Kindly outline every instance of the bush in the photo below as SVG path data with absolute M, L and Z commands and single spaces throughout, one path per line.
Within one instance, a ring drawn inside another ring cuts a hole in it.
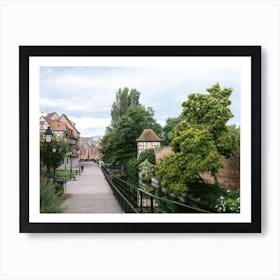
M 62 196 L 64 193 L 64 188 L 62 184 L 56 184 L 54 187 L 56 195 L 58 196 Z
M 126 180 L 130 183 L 136 186 L 138 185 L 138 162 L 136 158 L 131 158 L 126 164 L 124 167 L 124 172 L 126 176 Z
M 139 156 L 138 161 L 139 164 L 143 162 L 147 159 L 150 163 L 155 164 L 155 154 L 154 149 L 150 149 L 148 150 L 147 150 L 143 152 L 141 152 Z
M 215 206 L 218 212 L 236 213 L 240 213 L 240 192 L 239 190 L 232 192 L 229 189 L 226 196 L 220 196 L 218 200 L 218 202 Z
M 222 188 L 218 185 L 214 184 L 215 185 L 207 184 L 197 183 L 191 185 L 187 194 L 187 197 L 200 203 L 201 204 L 206 206 L 218 212 L 231 213 L 240 213 L 240 190 L 233 191 L 227 190 L 229 189 Z
M 45 178 L 41 178 L 40 191 L 40 212 L 43 213 L 58 213 L 62 212 L 62 210 L 60 206 L 62 202 L 62 198 L 58 196 L 57 192 L 59 192 L 60 188 L 60 186 L 56 188 L 57 185 L 48 184 L 48 182 Z

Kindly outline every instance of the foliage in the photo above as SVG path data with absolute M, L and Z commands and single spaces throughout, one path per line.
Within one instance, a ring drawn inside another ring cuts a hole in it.
M 197 93 L 188 95 L 188 100 L 182 104 L 183 108 L 183 114 L 185 115 L 187 123 L 191 126 L 196 125 L 202 125 L 207 127 L 212 135 L 218 150 L 221 155 L 229 156 L 231 152 L 235 150 L 237 146 L 237 138 L 231 138 L 234 130 L 230 130 L 226 125 L 229 119 L 233 117 L 233 115 L 229 107 L 231 103 L 229 98 L 233 90 L 232 88 L 227 88 L 221 89 L 219 83 L 217 83 L 212 87 L 207 89 L 209 94 L 203 94 Z M 231 141 L 227 140 L 231 139 Z
M 42 141 L 40 143 L 40 159 L 46 164 L 48 168 L 51 167 L 55 170 L 58 167 L 62 164 L 65 156 L 69 149 L 69 148 L 68 144 L 63 141 L 60 141 L 56 139 L 53 139 L 51 143 L 46 143 L 48 142 Z M 53 152 L 53 147 L 55 146 L 56 148 L 56 152 Z
M 112 118 L 111 127 L 108 128 L 104 137 L 103 136 L 101 153 L 103 154 L 103 161 L 111 163 L 118 163 L 125 166 L 130 159 L 137 157 L 137 147 L 136 140 L 144 129 L 151 128 L 157 133 L 161 133 L 161 126 L 156 122 L 152 108 L 145 108 L 143 105 L 139 104 L 139 99 L 140 93 L 133 89 L 128 95 L 128 88 L 117 92 L 116 100 L 113 104 L 111 114 Z
M 112 117 L 111 121 L 111 125 L 112 127 L 116 127 L 122 116 L 124 116 L 127 112 L 128 108 L 132 106 L 139 105 L 139 101 L 140 93 L 136 89 L 132 89 L 129 94 L 129 90 L 126 86 L 124 89 L 119 89 L 117 93 L 116 94 L 116 99 L 112 106 L 111 113 L 111 117 Z
M 141 152 L 138 158 L 138 162 L 139 164 L 146 160 L 148 160 L 150 163 L 155 164 L 155 153 L 154 149 L 151 149 Z
M 64 188 L 62 184 L 55 184 L 54 186 L 55 192 L 57 196 L 62 196 L 64 193 Z
M 132 158 L 128 160 L 128 161 L 124 167 L 124 172 L 126 175 L 126 181 L 127 181 L 132 184 L 136 186 L 138 185 L 138 162 L 136 158 Z
M 236 213 L 240 211 L 240 193 L 239 189 L 235 191 L 231 191 L 228 189 L 223 188 L 216 184 L 195 183 L 190 186 L 186 197 L 196 201 L 202 205 L 203 205 L 219 212 Z
M 140 173 L 140 178 L 143 183 L 150 183 L 152 176 L 155 170 L 155 166 L 146 159 L 146 160 L 139 164 L 139 168 L 141 175 Z
M 212 138 L 212 136 L 206 128 L 198 127 L 189 127 L 185 121 L 177 125 L 171 143 L 172 148 L 175 153 L 173 156 L 166 157 L 159 165 L 157 169 L 156 175 L 163 185 L 167 187 L 167 191 L 172 193 L 175 195 L 179 195 L 186 192 L 188 184 L 196 182 L 200 178 L 199 174 L 206 171 L 210 171 L 214 175 L 222 165 L 219 154 Z
M 187 194 L 187 197 L 200 203 L 201 204 L 211 208 L 214 209 L 220 196 L 226 196 L 228 190 L 219 186 L 220 185 L 214 184 L 199 183 L 195 183 L 191 185 Z
M 169 145 L 171 141 L 169 133 L 173 131 L 176 125 L 181 122 L 181 121 L 185 119 L 185 116 L 182 114 L 181 113 L 178 117 L 170 118 L 169 117 L 166 121 L 166 123 L 162 130 L 163 132 L 163 139 L 162 144 L 167 146 L 168 145 Z
M 167 201 L 163 200 L 158 200 L 159 208 L 163 210 L 166 213 L 179 213 L 181 212 L 179 208 L 181 207 L 178 207 L 175 203 L 171 203 Z M 161 198 L 163 198 L 167 200 L 170 200 L 170 196 L 166 195 L 168 196 L 162 195 Z
M 229 158 L 235 155 L 238 148 L 239 148 L 240 138 L 240 128 L 233 124 L 234 125 L 227 125 L 226 127 L 226 131 L 221 135 L 217 144 L 217 147 L 220 153 L 221 154 L 225 156 L 227 158 Z
M 232 192 L 229 190 L 227 190 L 227 194 L 225 195 L 220 196 L 217 200 L 218 201 L 214 208 L 216 208 L 218 212 L 236 213 L 240 213 L 240 192 L 239 190 Z
M 51 184 L 47 178 L 43 176 L 41 176 L 40 181 L 40 212 L 43 213 L 58 213 L 62 212 L 62 210 L 60 206 L 62 202 L 61 193 L 59 196 L 59 191 L 58 187 L 56 190 L 56 185 Z
M 233 116 L 229 107 L 231 103 L 229 98 L 233 89 L 229 88 L 221 89 L 218 83 L 211 88 L 207 89 L 209 94 L 190 94 L 187 101 L 182 104 L 183 108 L 183 116 L 173 129 L 172 127 L 178 120 L 170 120 L 167 129 L 172 129 L 167 135 L 170 140 L 170 144 L 175 154 L 165 158 L 157 167 L 156 175 L 163 185 L 167 187 L 168 192 L 177 195 L 186 193 L 189 185 L 199 181 L 201 179 L 200 174 L 209 170 L 214 177 L 223 164 L 221 160 L 221 155 L 230 156 L 237 148 L 239 140 L 238 136 L 240 132 L 234 127 L 229 127 L 225 124 Z

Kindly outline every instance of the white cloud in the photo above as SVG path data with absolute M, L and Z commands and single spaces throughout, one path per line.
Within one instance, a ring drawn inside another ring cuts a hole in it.
M 51 109 L 47 111 L 59 111 L 74 112 L 93 113 L 93 112 L 97 113 L 101 113 L 106 112 L 108 116 L 110 113 L 111 106 L 106 99 L 106 97 L 98 99 L 93 99 L 95 98 L 90 99 L 88 98 L 86 99 L 82 97 L 75 97 L 73 98 L 67 98 L 69 99 L 63 98 L 50 99 L 48 98 L 41 98 L 40 102 L 41 106 L 42 107 Z
M 76 127 L 80 133 L 82 138 L 83 137 L 96 136 L 101 136 L 105 134 L 105 131 L 106 127 L 110 125 L 111 118 L 94 118 L 86 117 L 78 118 L 74 116 L 70 115 L 67 116 L 76 124 Z
M 238 87 L 240 82 L 240 72 L 239 68 L 196 68 L 178 67 L 174 68 L 166 67 L 132 67 L 120 68 L 122 67 L 92 68 L 96 71 L 85 71 L 70 67 L 62 71 L 47 71 L 41 81 L 41 98 L 40 100 L 41 110 L 50 112 L 55 111 L 64 112 L 74 117 L 83 116 L 91 116 L 95 122 L 90 122 L 84 118 L 79 119 L 83 125 L 88 122 L 87 127 L 80 128 L 85 132 L 90 130 L 90 126 L 95 127 L 97 123 L 103 123 L 96 118 L 97 115 L 110 118 L 111 106 L 115 99 L 115 94 L 119 88 L 127 87 L 136 89 L 141 92 L 141 97 L 140 102 L 146 106 L 153 107 L 157 119 L 162 122 L 168 117 L 176 117 L 182 110 L 181 103 L 187 99 L 187 94 L 194 92 L 205 92 L 206 87 L 211 87 L 215 82 L 220 82 L 222 87 Z M 237 89 L 237 96 L 233 96 L 233 109 L 239 108 L 239 92 Z

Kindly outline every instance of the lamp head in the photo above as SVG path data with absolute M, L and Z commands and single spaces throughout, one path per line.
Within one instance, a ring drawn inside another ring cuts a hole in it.
M 48 127 L 45 132 L 45 139 L 47 143 L 48 141 L 48 143 L 52 141 L 52 138 L 53 134 L 51 129 L 49 128 L 51 127 Z

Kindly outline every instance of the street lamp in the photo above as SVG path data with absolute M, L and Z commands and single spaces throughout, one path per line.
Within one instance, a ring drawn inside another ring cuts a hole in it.
M 49 128 L 51 127 L 48 127 L 45 132 L 45 139 L 47 143 L 49 143 L 53 140 L 52 139 L 53 134 L 51 129 Z
M 49 128 L 51 127 L 48 127 L 45 132 L 45 140 L 47 144 L 47 152 L 48 156 L 47 169 L 48 174 L 50 177 L 50 156 L 49 147 L 52 140 L 52 138 L 53 134 L 51 129 Z
M 56 181 L 56 172 L 55 174 L 56 170 L 55 163 L 54 161 L 54 167 L 53 165 L 54 172 L 53 183 L 57 182 Z M 52 147 L 52 152 L 55 153 L 56 153 L 56 151 L 57 149 L 55 144 L 53 144 Z

